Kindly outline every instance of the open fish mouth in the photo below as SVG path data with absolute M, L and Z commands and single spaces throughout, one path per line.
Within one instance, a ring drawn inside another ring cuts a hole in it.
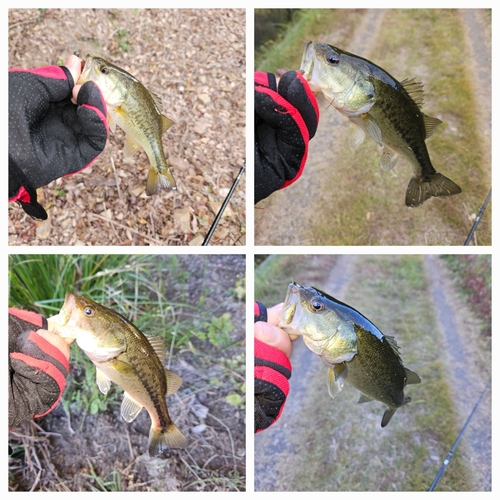
M 300 302 L 300 286 L 295 283 L 291 283 L 288 287 L 286 296 L 282 310 L 280 314 L 278 324 L 277 326 L 287 331 L 287 333 L 292 334 L 301 335 L 299 326 L 303 315 L 301 312 L 301 308 L 298 306 Z
M 71 292 L 66 292 L 65 301 L 59 313 L 47 319 L 48 323 L 48 329 L 63 338 L 77 339 L 76 338 L 78 332 L 71 329 L 68 324 L 70 321 L 75 304 L 75 297 Z

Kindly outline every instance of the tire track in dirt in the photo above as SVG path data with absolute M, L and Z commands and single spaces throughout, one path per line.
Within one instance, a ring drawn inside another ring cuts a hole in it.
M 286 479 L 282 480 L 280 469 L 286 468 L 287 455 L 295 452 L 290 437 L 299 434 L 303 431 L 297 424 L 297 417 L 304 407 L 304 399 L 309 387 L 307 382 L 314 377 L 324 377 L 324 365 L 317 355 L 308 349 L 302 339 L 298 339 L 293 345 L 293 353 L 291 359 L 293 371 L 290 381 L 290 391 L 288 399 L 280 419 L 268 429 L 255 435 L 254 446 L 254 461 L 255 465 L 254 476 L 255 491 L 283 491 L 288 489 Z M 331 294 L 340 300 L 344 300 L 344 294 L 354 273 L 357 256 L 353 255 L 341 255 L 330 272 L 327 278 L 321 286 Z
M 446 347 L 442 357 L 446 361 L 450 389 L 454 400 L 457 419 L 461 426 L 465 423 L 477 400 L 486 385 L 491 374 L 491 356 L 471 339 L 472 324 L 471 311 L 463 307 L 463 300 L 458 299 L 452 283 L 448 278 L 442 262 L 435 255 L 425 255 L 424 260 L 425 269 L 430 285 L 430 290 L 436 310 L 435 316 Z M 491 412 L 492 396 L 490 388 L 486 393 L 459 445 L 462 456 L 467 457 L 474 480 L 474 491 L 491 491 L 491 462 L 492 458 L 491 445 L 492 429 Z

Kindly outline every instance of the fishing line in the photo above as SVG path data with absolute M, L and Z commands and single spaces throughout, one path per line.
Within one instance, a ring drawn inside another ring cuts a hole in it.
M 202 246 L 207 246 L 210 239 L 215 229 L 218 224 L 227 205 L 242 175 L 246 168 L 246 163 L 245 161 L 238 174 L 238 175 L 234 181 L 232 186 L 213 223 L 202 244 Z
M 469 416 L 465 424 L 459 434 L 454 444 L 443 463 L 430 488 L 429 491 L 434 491 L 435 487 L 439 481 L 446 467 L 449 463 L 454 452 L 458 445 L 476 410 L 484 395 L 489 387 L 491 383 L 491 376 L 490 378 Z
M 491 197 L 491 188 L 480 210 L 472 228 L 464 244 L 464 247 L 468 245 L 475 231 L 484 212 L 488 204 Z

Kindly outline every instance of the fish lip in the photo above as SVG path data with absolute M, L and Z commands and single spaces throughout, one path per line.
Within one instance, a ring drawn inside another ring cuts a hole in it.
M 291 325 L 292 323 L 297 324 L 296 318 L 297 306 L 300 301 L 300 286 L 294 282 L 289 284 L 283 306 L 279 318 L 277 326 L 291 333 L 301 335 L 301 332 L 295 331 L 294 326 Z
M 79 80 L 78 78 L 77 85 L 78 85 L 82 84 L 91 79 L 92 79 L 94 69 L 93 68 L 93 63 L 94 57 L 89 54 L 87 54 L 85 58 L 85 63 L 80 75 Z
M 47 319 L 48 323 L 48 329 L 62 338 L 75 338 L 73 335 L 69 334 L 65 328 L 69 322 L 76 304 L 76 300 L 75 295 L 68 291 L 65 296 L 65 301 L 59 313 L 58 314 Z
M 306 41 L 304 45 L 303 53 L 301 62 L 300 66 L 300 70 L 302 74 L 306 80 L 310 77 L 314 63 L 314 46 L 315 44 L 311 41 Z

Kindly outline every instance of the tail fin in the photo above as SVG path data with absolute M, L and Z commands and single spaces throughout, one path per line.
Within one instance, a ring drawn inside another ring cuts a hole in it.
M 188 440 L 173 422 L 171 422 L 166 429 L 156 429 L 152 426 L 150 430 L 148 449 L 150 457 L 162 457 L 167 448 L 185 448 L 188 444 Z
M 405 202 L 407 206 L 414 207 L 418 206 L 431 197 L 436 197 L 449 196 L 461 193 L 462 191 L 460 187 L 448 178 L 437 172 L 429 176 L 421 177 L 414 177 L 411 179 L 407 189 Z
M 158 173 L 153 166 L 150 166 L 149 172 L 146 185 L 146 194 L 150 196 L 156 193 L 161 189 L 169 189 L 176 190 L 177 188 L 175 180 L 172 175 L 168 168 L 161 173 Z

